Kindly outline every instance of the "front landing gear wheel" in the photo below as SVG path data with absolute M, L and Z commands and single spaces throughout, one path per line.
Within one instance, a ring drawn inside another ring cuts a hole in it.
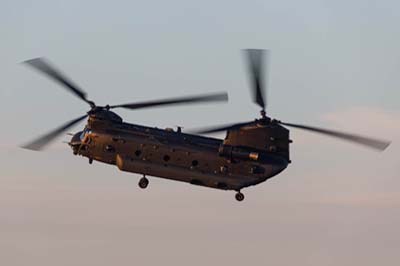
M 235 195 L 236 200 L 239 201 L 243 201 L 244 199 L 245 198 L 243 193 L 239 192 L 238 191 Z
M 148 184 L 149 184 L 149 180 L 145 177 L 142 177 L 139 181 L 138 186 L 139 184 L 139 187 L 143 189 L 147 188 Z

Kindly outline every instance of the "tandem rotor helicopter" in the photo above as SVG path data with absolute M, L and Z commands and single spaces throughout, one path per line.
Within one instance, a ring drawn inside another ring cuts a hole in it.
M 292 141 L 289 137 L 289 130 L 284 126 L 297 128 L 349 141 L 383 151 L 390 142 L 332 130 L 284 122 L 268 117 L 265 110 L 266 106 L 264 90 L 264 61 L 266 50 L 248 49 L 244 51 L 248 66 L 254 102 L 261 107 L 261 117 L 251 121 L 218 126 L 192 131 L 191 134 L 182 132 L 181 128 L 174 130 L 170 128 L 162 129 L 127 123 L 111 109 L 122 108 L 133 110 L 161 106 L 207 102 L 228 101 L 227 93 L 212 94 L 115 105 L 98 106 L 88 98 L 85 92 L 44 59 L 38 58 L 23 62 L 51 78 L 90 106 L 90 110 L 84 115 L 68 122 L 22 147 L 33 150 L 40 150 L 68 129 L 87 118 L 87 123 L 82 131 L 75 133 L 68 144 L 72 148 L 74 155 L 80 155 L 88 158 L 91 165 L 93 160 L 117 166 L 120 170 L 144 175 L 139 182 L 139 187 L 144 189 L 150 184 L 146 176 L 154 176 L 222 190 L 233 190 L 237 192 L 235 198 L 239 201 L 245 199 L 241 189 L 258 184 L 282 172 L 290 163 L 289 146 Z M 226 131 L 225 140 L 200 136 L 204 134 Z

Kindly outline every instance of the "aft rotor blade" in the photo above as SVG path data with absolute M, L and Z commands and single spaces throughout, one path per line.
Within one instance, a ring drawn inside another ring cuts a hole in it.
M 46 59 L 42 58 L 37 58 L 29 60 L 22 62 L 47 75 L 49 77 L 62 85 L 71 92 L 81 99 L 86 102 L 93 107 L 94 107 L 94 103 L 93 102 L 88 100 L 87 98 L 87 94 L 80 88 L 71 81 L 59 71 L 49 63 Z
M 278 122 L 281 124 L 287 126 L 301 129 L 330 136 L 352 142 L 358 144 L 362 145 L 378 150 L 382 151 L 386 149 L 390 144 L 390 142 L 388 141 L 375 139 L 354 134 L 346 133 L 322 128 L 306 126 L 307 125 L 294 124 L 282 122 Z
M 269 55 L 267 50 L 253 49 L 245 49 L 244 51 L 246 59 L 248 66 L 249 75 L 253 94 L 253 101 L 260 106 L 264 110 L 266 106 L 266 102 L 264 92 L 265 94 L 264 78 L 265 74 L 264 70 L 265 64 L 264 66 L 265 54 Z
M 78 123 L 87 117 L 87 115 L 85 115 L 70 121 L 63 125 L 44 135 L 28 144 L 22 146 L 22 148 L 38 151 L 42 149 L 48 144 L 65 131 L 67 130 L 74 125 Z
M 253 120 L 252 122 L 248 122 L 232 124 L 222 125 L 217 126 L 209 127 L 198 129 L 190 130 L 189 133 L 198 134 L 206 134 L 220 132 L 230 130 L 238 129 L 241 127 L 249 125 L 254 124 Z
M 115 105 L 108 107 L 111 108 L 116 108 L 137 109 L 167 105 L 173 105 L 189 103 L 209 102 L 228 101 L 228 94 L 226 93 L 219 93 L 217 94 L 211 94 L 196 96 L 192 96 L 179 98 L 175 98 L 159 100 L 143 102 L 133 103 L 119 105 Z

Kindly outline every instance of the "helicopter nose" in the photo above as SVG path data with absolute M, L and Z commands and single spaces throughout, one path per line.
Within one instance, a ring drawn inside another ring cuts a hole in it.
M 74 155 L 77 155 L 82 142 L 81 140 L 81 136 L 83 133 L 83 131 L 80 131 L 73 135 L 69 144 L 73 150 Z
M 75 134 L 74 134 L 69 143 L 70 146 L 73 147 L 78 147 L 80 146 L 82 142 L 81 141 L 81 136 L 83 132 L 84 131 L 80 131 Z

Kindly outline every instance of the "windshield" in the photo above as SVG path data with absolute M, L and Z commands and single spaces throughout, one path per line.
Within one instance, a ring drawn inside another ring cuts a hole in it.
M 86 135 L 90 135 L 92 133 L 91 129 L 90 129 L 86 127 L 85 127 L 80 136 L 80 138 L 81 142 L 86 136 Z

